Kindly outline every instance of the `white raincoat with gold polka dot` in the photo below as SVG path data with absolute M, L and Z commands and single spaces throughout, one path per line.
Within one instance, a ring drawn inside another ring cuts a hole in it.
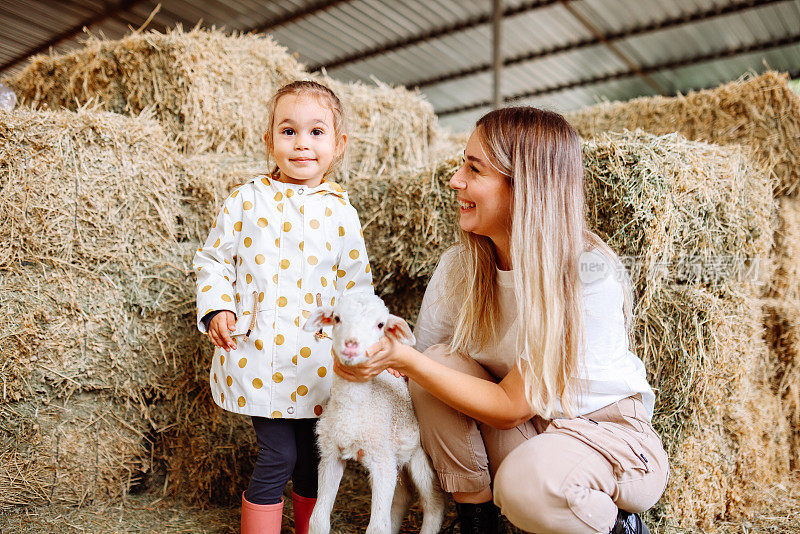
M 347 193 L 337 184 L 325 181 L 316 187 L 283 183 L 260 175 L 237 188 L 225 201 L 205 243 L 195 256 L 194 267 L 197 277 L 197 323 L 201 333 L 207 331 L 201 319 L 212 310 L 230 310 L 236 314 L 236 328 L 232 335 L 238 348 L 229 352 L 216 347 L 209 376 L 213 400 L 224 409 L 241 414 L 277 418 L 312 418 L 320 415 L 330 393 L 332 355 L 330 339 L 315 339 L 314 333 L 303 331 L 302 326 L 319 301 L 332 305 L 343 291 L 373 291 L 371 273 L 357 212 L 349 202 Z

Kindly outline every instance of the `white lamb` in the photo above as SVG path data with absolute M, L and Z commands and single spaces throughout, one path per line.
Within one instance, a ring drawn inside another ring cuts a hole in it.
M 328 534 L 334 501 L 348 459 L 358 460 L 369 471 L 372 489 L 371 517 L 366 534 L 398 533 L 411 497 L 410 479 L 419 491 L 423 514 L 421 534 L 434 534 L 439 531 L 444 513 L 444 499 L 435 474 L 420 443 L 419 428 L 405 380 L 385 371 L 367 383 L 350 382 L 334 374 L 330 399 L 316 427 L 321 455 L 318 498 L 310 520 L 310 534 Z M 309 317 L 303 329 L 317 331 L 332 324 L 333 355 L 345 366 L 366 361 L 366 350 L 385 335 L 407 344 L 414 344 L 414 336 L 405 320 L 390 314 L 380 297 L 371 294 L 358 293 L 342 296 L 333 307 L 321 307 Z

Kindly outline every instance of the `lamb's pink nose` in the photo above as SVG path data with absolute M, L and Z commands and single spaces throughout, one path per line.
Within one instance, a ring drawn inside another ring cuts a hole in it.
M 358 352 L 358 342 L 351 339 L 349 339 L 344 342 L 345 347 L 342 353 L 347 356 L 355 356 Z

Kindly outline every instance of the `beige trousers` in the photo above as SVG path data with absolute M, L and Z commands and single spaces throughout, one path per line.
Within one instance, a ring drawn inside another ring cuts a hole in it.
M 624 399 L 589 414 L 572 419 L 547 420 L 537 417 L 511 430 L 500 430 L 476 421 L 457 411 L 432 396 L 412 381 L 409 385 L 415 410 L 420 423 L 423 447 L 430 456 L 443 489 L 448 492 L 478 492 L 492 485 L 495 503 L 514 525 L 528 532 L 539 533 L 609 533 L 615 521 L 618 508 L 637 513 L 645 511 L 658 501 L 666 487 L 669 469 L 667 456 L 638 396 Z M 481 378 L 496 381 L 481 365 L 471 359 L 449 354 L 445 345 L 437 345 L 427 350 L 426 355 L 447 366 Z

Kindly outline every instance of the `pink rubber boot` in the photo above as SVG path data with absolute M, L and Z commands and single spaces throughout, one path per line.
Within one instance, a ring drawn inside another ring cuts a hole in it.
M 248 502 L 243 491 L 242 498 L 241 529 L 241 534 L 280 534 L 281 528 L 283 504 L 283 499 L 279 503 L 268 505 L 259 505 Z
M 292 494 L 292 498 L 294 514 L 294 518 L 295 534 L 307 534 L 309 529 L 309 521 L 314 507 L 317 500 L 316 498 L 304 497 L 297 494 L 293 490 Z

